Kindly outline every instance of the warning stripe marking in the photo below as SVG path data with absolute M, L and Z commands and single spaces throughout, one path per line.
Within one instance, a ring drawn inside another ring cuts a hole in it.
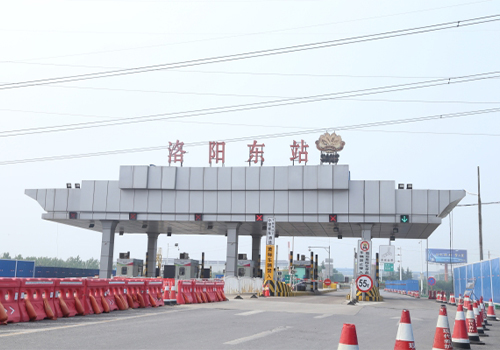
M 252 310 L 254 311 L 250 311 L 237 314 L 235 315 L 242 316 L 247 316 L 256 314 L 264 312 L 264 310 Z
M 224 343 L 224 344 L 229 345 L 235 345 L 250 341 L 261 338 L 278 333 L 279 332 L 287 330 L 293 328 L 290 326 L 283 326 L 275 328 L 274 329 L 262 332 L 249 336 L 240 338 L 230 341 Z

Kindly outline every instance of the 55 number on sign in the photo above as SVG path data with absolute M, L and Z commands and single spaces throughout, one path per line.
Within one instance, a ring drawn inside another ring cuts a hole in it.
M 356 283 L 357 287 L 359 291 L 364 292 L 368 292 L 372 289 L 374 284 L 372 278 L 368 275 L 361 275 L 357 278 Z

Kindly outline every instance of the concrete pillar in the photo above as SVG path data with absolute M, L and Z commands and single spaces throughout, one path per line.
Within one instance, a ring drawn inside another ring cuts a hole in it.
M 226 271 L 225 276 L 238 276 L 237 272 L 238 242 L 238 230 L 241 224 L 239 223 L 226 223 L 227 233 L 227 243 L 226 266 Z
M 253 277 L 257 277 L 258 276 L 258 272 L 260 268 L 259 259 L 259 257 L 261 253 L 261 241 L 262 235 L 258 234 L 254 234 L 256 235 L 252 235 L 252 261 L 254 262 L 254 266 Z
M 359 225 L 361 228 L 361 238 L 362 240 L 371 241 L 372 236 L 371 234 L 371 230 L 373 226 L 373 224 L 359 224 Z
M 115 231 L 118 221 L 106 220 L 101 220 L 102 230 L 102 239 L 101 252 L 100 263 L 99 278 L 111 278 L 112 273 L 114 244 Z
M 155 273 L 156 269 L 156 264 L 157 242 L 159 234 L 159 233 L 147 233 L 148 237 L 148 245 L 147 250 L 148 254 L 147 267 L 148 265 L 147 276 L 145 277 L 156 277 Z

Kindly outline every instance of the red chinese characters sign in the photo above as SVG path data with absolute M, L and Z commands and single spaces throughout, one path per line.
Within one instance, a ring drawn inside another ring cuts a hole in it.
M 248 144 L 249 150 L 249 158 L 247 161 L 251 166 L 251 162 L 256 163 L 260 162 L 259 161 L 260 159 L 261 165 L 262 165 L 264 161 L 265 160 L 263 156 L 264 152 L 264 148 L 265 144 L 257 144 L 257 140 L 254 140 L 253 144 Z
M 177 140 L 176 143 L 169 142 L 169 146 L 168 148 L 169 152 L 169 156 L 168 160 L 169 164 L 169 166 L 173 160 L 174 163 L 178 162 L 183 163 L 183 155 L 187 152 L 183 150 L 184 143 Z
M 209 162 L 211 166 L 212 164 L 213 159 L 217 165 L 218 164 L 220 160 L 223 165 L 225 162 L 225 142 L 209 142 Z
M 300 140 L 302 141 L 300 143 L 294 140 L 292 145 L 290 145 L 292 156 L 290 159 L 293 163 L 297 160 L 299 163 L 303 162 L 307 165 L 308 157 L 308 153 L 307 148 L 310 146 L 306 144 L 304 140 Z

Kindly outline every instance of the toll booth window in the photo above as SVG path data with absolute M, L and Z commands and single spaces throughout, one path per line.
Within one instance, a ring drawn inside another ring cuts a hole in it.
M 127 275 L 128 271 L 127 272 L 127 267 L 122 267 L 121 270 L 121 274 L 123 275 Z
M 238 276 L 241 277 L 245 276 L 245 268 L 238 268 Z
M 179 270 L 179 274 L 180 276 L 184 276 L 185 274 L 185 267 L 180 267 Z

